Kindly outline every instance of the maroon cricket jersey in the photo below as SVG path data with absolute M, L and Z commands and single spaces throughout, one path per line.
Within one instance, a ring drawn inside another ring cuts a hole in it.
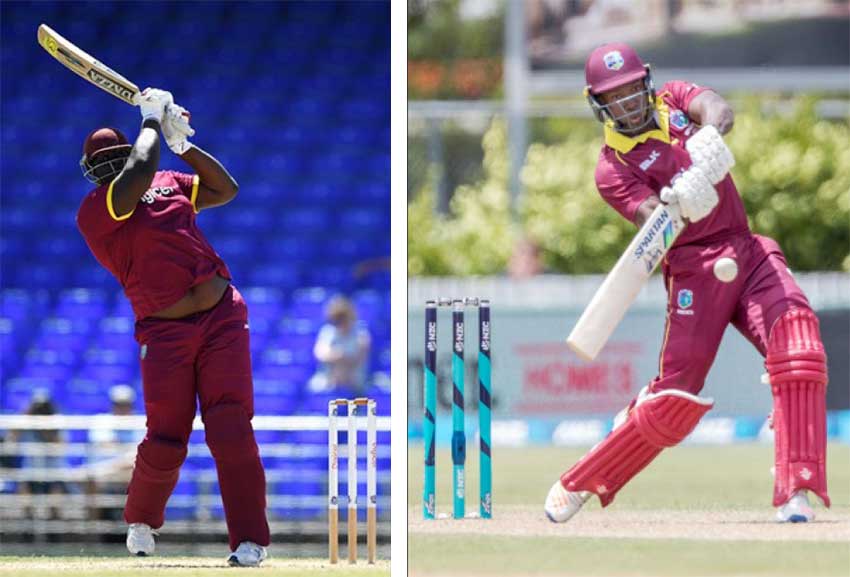
M 230 274 L 225 264 L 202 234 L 196 223 L 196 201 L 199 183 L 199 176 L 170 171 L 157 171 L 149 189 L 143 194 L 134 210 L 127 215 L 117 216 L 112 203 L 112 184 L 100 186 L 89 193 L 82 202 L 77 215 L 77 224 L 95 258 L 118 280 L 131 304 L 137 319 L 142 319 L 177 302 L 191 288 L 217 275 L 230 279 Z
M 638 208 L 650 195 L 658 195 L 663 187 L 669 186 L 673 178 L 691 166 L 690 156 L 685 147 L 687 141 L 700 127 L 688 116 L 688 109 L 693 98 L 707 89 L 691 83 L 673 81 L 664 84 L 656 99 L 656 117 L 658 128 L 630 137 L 617 132 L 607 124 L 604 130 L 604 142 L 595 173 L 597 187 L 602 197 L 625 218 L 634 222 Z M 749 231 L 744 206 L 730 174 L 715 186 L 719 197 L 719 204 L 708 216 L 698 222 L 689 224 L 675 242 L 676 246 L 706 242 Z

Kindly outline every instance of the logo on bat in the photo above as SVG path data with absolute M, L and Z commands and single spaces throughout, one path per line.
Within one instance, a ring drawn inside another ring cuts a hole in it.
M 131 100 L 135 91 L 122 85 L 115 81 L 107 77 L 102 75 L 92 67 L 87 74 L 88 78 L 95 84 L 121 98 L 127 100 Z
M 663 234 L 663 246 L 668 249 L 673 242 L 674 231 L 673 228 L 673 223 L 671 220 L 664 229 Z
M 647 273 L 651 273 L 655 268 L 663 256 L 674 240 L 674 224 L 668 211 L 665 210 L 660 212 L 656 220 L 648 230 L 636 248 L 633 254 L 633 258 L 644 263 Z

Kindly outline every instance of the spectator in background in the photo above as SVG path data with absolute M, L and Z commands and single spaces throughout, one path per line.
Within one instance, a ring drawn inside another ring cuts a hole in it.
M 23 471 L 47 471 L 53 469 L 57 470 L 57 474 L 52 480 L 25 480 L 17 484 L 18 495 L 59 495 L 68 493 L 67 486 L 60 478 L 62 471 L 67 466 L 60 447 L 64 440 L 58 429 L 25 429 L 9 432 L 9 443 L 25 443 L 29 446 L 20 452 L 20 466 Z M 44 389 L 36 389 L 31 396 L 30 403 L 25 412 L 26 415 L 56 415 L 57 410 L 48 391 Z M 59 507 L 53 506 L 46 508 L 42 506 L 34 507 L 27 506 L 26 517 L 56 519 L 60 518 Z M 44 447 L 34 446 L 43 443 Z
M 521 236 L 515 243 L 512 254 L 509 260 L 507 272 L 511 279 L 527 279 L 542 274 L 544 271 L 540 256 L 540 248 L 536 242 L 526 236 Z
M 371 337 L 366 327 L 358 326 L 356 310 L 350 300 L 343 296 L 335 296 L 328 304 L 325 311 L 326 324 L 321 327 L 314 346 L 314 355 L 320 365 L 316 373 L 311 379 L 309 387 L 312 392 L 326 392 L 342 387 L 348 388 L 356 395 L 365 393 L 366 385 L 367 362 L 371 345 Z
M 117 427 L 110 421 L 109 426 L 95 426 L 89 432 L 90 454 L 86 487 L 86 494 L 92 498 L 92 507 L 89 514 L 91 519 L 120 521 L 123 517 L 124 495 L 132 475 L 136 447 L 144 437 L 144 431 Z M 112 416 L 128 416 L 134 414 L 135 390 L 126 384 L 119 384 L 110 388 L 109 395 L 112 406 L 110 415 L 94 416 L 94 423 Z M 96 503 L 95 498 L 101 495 L 109 496 L 119 495 L 115 505 Z

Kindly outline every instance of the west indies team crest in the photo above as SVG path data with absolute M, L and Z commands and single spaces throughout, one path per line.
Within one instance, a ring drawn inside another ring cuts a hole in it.
M 616 50 L 607 53 L 603 56 L 603 60 L 606 67 L 610 70 L 618 70 L 624 66 L 624 60 L 620 52 Z
M 689 289 L 681 289 L 678 293 L 677 304 L 680 309 L 686 309 L 690 308 L 693 304 L 693 292 Z
M 680 110 L 676 109 L 676 110 L 671 111 L 670 118 L 670 123 L 675 127 L 680 130 L 684 129 L 689 123 L 688 117 Z

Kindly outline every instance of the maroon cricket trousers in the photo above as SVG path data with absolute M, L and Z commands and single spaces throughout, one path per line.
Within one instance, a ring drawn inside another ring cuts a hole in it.
M 251 423 L 253 412 L 253 388 L 249 344 L 247 307 L 238 291 L 231 285 L 216 306 L 209 310 L 175 320 L 148 318 L 136 323 L 135 337 L 139 344 L 147 426 L 146 438 L 139 445 L 124 514 L 127 523 L 145 523 L 154 528 L 162 527 L 166 503 L 177 482 L 180 468 L 187 454 L 187 447 L 198 400 L 207 443 L 216 464 L 231 550 L 235 550 L 240 542 L 251 541 L 264 546 L 269 545 L 270 537 L 266 514 L 265 477 Z

